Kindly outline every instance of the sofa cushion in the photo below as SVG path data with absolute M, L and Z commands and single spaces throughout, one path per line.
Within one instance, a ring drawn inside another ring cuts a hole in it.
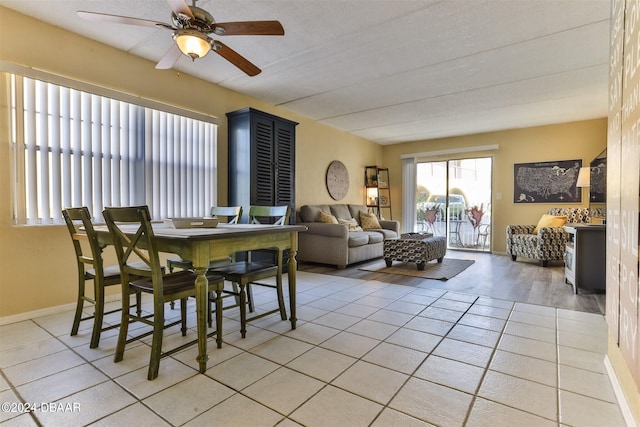
M 369 242 L 369 235 L 363 232 L 359 232 L 355 231 L 353 232 L 349 232 L 348 245 L 350 247 L 355 247 L 367 245 Z
M 567 221 L 567 216 L 556 216 L 547 214 L 543 214 L 533 231 L 536 235 L 541 227 L 560 227 L 564 225 Z
M 363 229 L 380 229 L 382 228 L 375 214 L 372 213 L 360 212 L 360 222 L 362 226 Z
M 330 206 L 331 213 L 338 219 L 349 219 L 353 218 L 346 204 L 336 204 Z
M 343 219 L 341 218 L 336 221 L 340 224 L 348 225 L 347 226 L 349 231 L 363 231 L 362 227 L 357 223 L 355 219 L 351 218 L 352 219 Z
M 303 205 L 300 210 L 300 215 L 303 222 L 318 222 L 318 217 L 320 212 L 322 211 L 326 213 L 331 214 L 331 210 L 328 205 Z
M 385 239 L 395 239 L 399 237 L 397 232 L 396 231 L 383 228 L 379 229 L 376 229 L 366 230 L 371 232 L 375 232 L 382 235 L 384 240 Z
M 338 219 L 337 221 L 336 217 L 329 213 L 323 212 L 325 211 L 320 211 L 318 215 L 318 222 L 324 223 L 337 224 L 338 224 Z
M 375 231 L 371 231 L 365 230 L 365 235 L 366 233 L 369 237 L 369 244 L 371 244 L 380 243 L 384 241 L 384 237 L 382 233 L 379 233 Z

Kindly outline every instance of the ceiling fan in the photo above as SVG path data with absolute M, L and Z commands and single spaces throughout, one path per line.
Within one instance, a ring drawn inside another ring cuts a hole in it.
M 218 36 L 239 35 L 284 35 L 284 29 L 279 21 L 249 21 L 217 23 L 211 14 L 195 5 L 197 0 L 193 0 L 193 5 L 189 6 L 185 0 L 166 0 L 172 10 L 171 17 L 173 25 L 155 21 L 130 17 L 84 11 L 77 12 L 80 17 L 90 20 L 169 29 L 173 31 L 172 36 L 175 42 L 172 46 L 156 65 L 156 69 L 171 69 L 183 53 L 193 60 L 204 57 L 209 51 L 214 51 L 251 77 L 261 73 L 260 69 L 241 55 L 220 41 L 211 38 L 210 33 Z

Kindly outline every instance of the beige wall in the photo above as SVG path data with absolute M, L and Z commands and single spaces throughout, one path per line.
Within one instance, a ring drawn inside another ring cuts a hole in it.
M 227 202 L 227 130 L 225 113 L 249 106 L 282 116 L 298 122 L 296 152 L 297 164 L 296 195 L 298 204 L 332 202 L 325 188 L 325 170 L 332 160 L 340 159 L 348 166 L 353 184 L 344 201 L 362 204 L 364 197 L 360 183 L 365 164 L 381 163 L 383 149 L 376 144 L 229 90 L 171 70 L 159 71 L 154 69 L 155 64 L 0 7 L 0 60 L 31 67 L 67 77 L 216 116 L 222 120 L 219 132 L 219 181 L 218 192 L 220 205 Z M 0 318 L 72 302 L 77 295 L 74 256 L 65 226 L 19 227 L 11 226 L 11 204 L 10 151 L 6 109 L 6 85 L 0 88 L 0 191 Z M 207 57 L 207 61 L 222 60 Z
M 390 168 L 392 191 L 392 205 L 394 219 L 401 219 L 401 155 L 455 149 L 495 145 L 500 146 L 496 151 L 484 152 L 468 152 L 446 156 L 433 157 L 433 159 L 462 158 L 491 155 L 493 159 L 493 189 L 492 208 L 493 234 L 493 252 L 506 253 L 505 231 L 507 224 L 535 224 L 543 213 L 551 207 L 561 206 L 557 204 L 513 204 L 513 163 L 544 161 L 582 159 L 586 165 L 606 147 L 607 123 L 606 118 L 587 121 L 504 131 L 385 146 L 384 151 L 385 166 Z M 584 189 L 582 206 L 588 206 L 588 193 Z M 499 193 L 501 198 L 497 199 Z

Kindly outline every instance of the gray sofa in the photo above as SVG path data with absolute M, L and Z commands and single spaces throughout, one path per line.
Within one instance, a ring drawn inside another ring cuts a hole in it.
M 349 231 L 348 225 L 325 223 L 319 222 L 320 211 L 333 215 L 338 219 L 348 220 L 354 218 L 360 226 L 360 211 L 368 212 L 366 205 L 344 204 L 335 204 L 333 205 L 303 205 L 297 213 L 297 224 L 307 226 L 308 230 L 303 233 L 299 233 L 299 245 L 297 260 L 303 262 L 310 262 L 334 265 L 341 269 L 351 264 L 383 256 L 383 240 L 399 237 L 399 222 L 392 220 L 379 220 L 381 229 L 367 229 L 360 231 Z

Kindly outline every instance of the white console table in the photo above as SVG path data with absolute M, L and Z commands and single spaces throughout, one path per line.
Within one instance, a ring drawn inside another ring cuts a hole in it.
M 606 225 L 594 224 L 566 224 L 564 227 L 569 234 L 565 252 L 565 282 L 571 284 L 575 293 L 578 293 L 579 288 L 591 290 L 606 290 Z

